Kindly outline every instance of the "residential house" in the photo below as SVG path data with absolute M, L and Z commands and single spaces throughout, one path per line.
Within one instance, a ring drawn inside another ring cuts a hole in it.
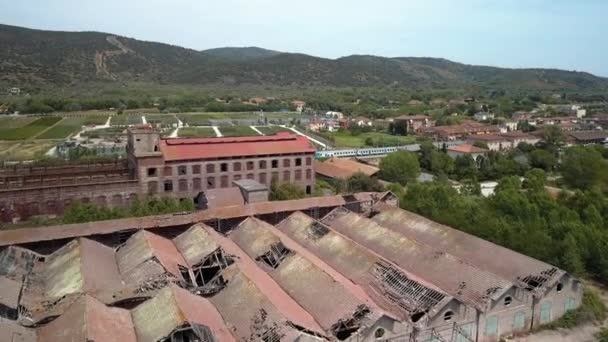
M 435 121 L 431 117 L 424 115 L 403 115 L 398 117 L 394 118 L 395 125 L 405 125 L 405 129 L 407 134 L 413 134 L 418 133 L 424 130 L 435 126 Z
M 290 103 L 295 107 L 297 112 L 303 112 L 303 110 L 306 104 L 306 102 L 299 100 L 295 100 Z
M 510 132 L 493 134 L 472 135 L 467 138 L 467 141 L 472 144 L 478 142 L 486 144 L 490 151 L 498 151 L 509 150 L 517 147 L 521 143 L 526 143 L 534 145 L 540 141 L 539 137 L 519 131 L 514 131 Z
M 493 113 L 483 112 L 478 112 L 474 114 L 474 120 L 479 121 L 486 121 L 494 119 L 495 115 Z
M 371 119 L 363 117 L 359 116 L 361 117 L 357 117 L 351 120 L 356 126 L 361 127 L 371 127 L 373 126 L 373 122 Z
M 434 140 L 447 141 L 462 139 L 471 135 L 484 134 L 495 134 L 501 132 L 501 128 L 495 125 L 486 125 L 475 122 L 465 122 L 461 124 L 449 126 L 437 126 L 421 130 L 423 135 L 433 138 Z
M 477 147 L 470 144 L 461 144 L 453 146 L 447 148 L 447 153 L 451 158 L 455 159 L 459 156 L 470 155 L 473 159 L 477 161 L 479 157 L 484 156 L 489 152 L 489 150 Z
M 331 111 L 329 111 L 325 113 L 325 116 L 330 118 L 337 119 L 342 119 L 344 118 L 344 114 L 341 112 Z
M 570 144 L 584 144 L 582 145 L 591 144 L 605 144 L 608 140 L 608 132 L 601 130 L 591 130 L 587 131 L 571 131 L 566 134 L 566 141 Z

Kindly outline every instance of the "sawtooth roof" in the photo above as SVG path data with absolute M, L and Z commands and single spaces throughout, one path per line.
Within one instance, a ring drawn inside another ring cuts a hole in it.
M 413 213 L 385 205 L 377 205 L 375 209 L 381 211 L 371 219 L 376 223 L 393 231 L 462 259 L 480 268 L 498 275 L 514 283 L 519 282 L 527 276 L 538 276 L 552 274 L 551 278 L 553 282 L 557 281 L 564 273 L 553 266 L 461 231 L 435 222 Z
M 91 296 L 86 295 L 81 297 L 68 308 L 61 316 L 39 329 L 38 342 L 53 342 L 57 341 L 70 342 L 93 341 L 116 342 L 137 342 L 131 316 L 128 310 L 108 307 L 103 304 Z
M 432 248 L 377 224 L 376 222 L 341 208 L 334 210 L 321 221 L 354 241 L 375 251 L 400 267 L 433 284 L 462 302 L 485 311 L 491 299 L 497 299 L 500 295 L 513 286 L 510 282 L 491 273 L 480 269 L 443 251 Z
M 220 314 L 212 304 L 207 300 L 175 285 L 171 284 L 160 291 L 151 299 L 141 304 L 131 311 L 138 342 L 157 342 L 185 324 L 205 326 L 210 330 L 218 341 L 236 341 L 225 325 Z

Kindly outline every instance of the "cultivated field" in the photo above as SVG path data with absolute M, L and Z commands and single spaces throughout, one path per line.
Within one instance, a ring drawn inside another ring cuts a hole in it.
M 223 136 L 252 136 L 259 135 L 258 133 L 254 131 L 251 127 L 247 126 L 226 126 L 220 128 L 220 132 L 221 132 Z
M 34 137 L 63 119 L 60 117 L 50 116 L 52 117 L 41 117 L 31 121 L 22 121 L 26 123 L 20 127 L 17 122 L 11 122 L 12 118 L 9 118 L 9 122 L 14 126 L 10 128 L 5 128 L 2 121 L 0 121 L 0 140 L 22 140 Z
M 184 127 L 179 130 L 179 137 L 216 137 L 216 133 L 215 132 L 212 128 L 206 127 Z
M 290 129 L 278 126 L 257 126 L 255 127 L 265 135 L 272 135 L 281 132 L 286 132 L 293 133 Z

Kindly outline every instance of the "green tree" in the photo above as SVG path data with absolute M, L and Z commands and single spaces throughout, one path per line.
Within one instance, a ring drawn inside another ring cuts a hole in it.
M 458 179 L 478 179 L 478 171 L 477 164 L 473 157 L 467 154 L 468 155 L 460 155 L 455 158 L 454 163 L 455 174 Z
M 271 184 L 270 195 L 270 201 L 277 201 L 298 199 L 306 197 L 305 190 L 301 187 L 297 185 L 289 183 L 280 183 L 274 182 Z
M 555 167 L 557 163 L 557 158 L 551 153 L 543 149 L 536 149 L 529 154 L 529 161 L 531 166 L 533 167 L 542 169 L 548 172 L 552 171 Z
M 565 140 L 565 136 L 561 129 L 559 125 L 548 125 L 543 128 L 543 138 L 546 144 L 553 146 L 562 146 Z
M 385 180 L 392 182 L 396 182 L 405 185 L 410 182 L 415 181 L 420 173 L 420 165 L 417 156 L 411 152 L 403 151 L 398 151 L 388 155 L 380 161 L 380 177 Z
M 376 192 L 383 191 L 384 189 L 382 185 L 375 179 L 361 172 L 358 172 L 353 175 L 347 179 L 347 187 L 348 191 L 353 193 L 356 192 L 369 192 L 367 191 Z
M 607 162 L 597 150 L 592 147 L 574 146 L 567 149 L 563 156 L 561 166 L 561 171 L 564 181 L 572 187 L 585 190 L 598 186 L 602 186 L 606 184 L 608 173 L 608 166 Z

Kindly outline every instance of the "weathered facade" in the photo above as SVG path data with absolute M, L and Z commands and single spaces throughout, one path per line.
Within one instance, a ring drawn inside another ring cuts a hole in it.
M 0 238 L 0 280 L 7 285 L 0 295 L 4 307 L 17 309 L 0 311 L 5 326 L 24 335 L 23 341 L 55 341 L 61 332 L 78 339 L 121 341 L 407 341 L 497 342 L 502 338 L 524 332 L 559 318 L 567 311 L 580 306 L 583 288 L 578 280 L 560 269 L 434 222 L 396 207 L 396 197 L 390 193 L 358 193 L 347 199 L 321 198 L 292 201 L 256 203 L 242 206 L 211 209 L 188 215 L 102 222 L 71 227 L 47 227 L 54 234 L 40 235 L 38 240 L 26 238 L 27 232 L 2 232 Z M 99 335 L 106 329 L 112 329 L 111 334 Z
M 284 133 L 272 136 L 192 139 L 163 139 L 149 126 L 129 128 L 127 159 L 111 163 L 95 163 L 83 165 L 70 165 L 49 167 L 13 166 L 0 169 L 0 220 L 10 221 L 16 218 L 24 219 L 35 215 L 58 215 L 74 201 L 87 202 L 116 207 L 126 206 L 139 198 L 147 196 L 165 196 L 183 199 L 195 199 L 200 193 L 210 189 L 231 187 L 234 181 L 250 179 L 269 186 L 272 181 L 298 184 L 310 193 L 314 184 L 313 162 L 315 149 L 305 137 Z

